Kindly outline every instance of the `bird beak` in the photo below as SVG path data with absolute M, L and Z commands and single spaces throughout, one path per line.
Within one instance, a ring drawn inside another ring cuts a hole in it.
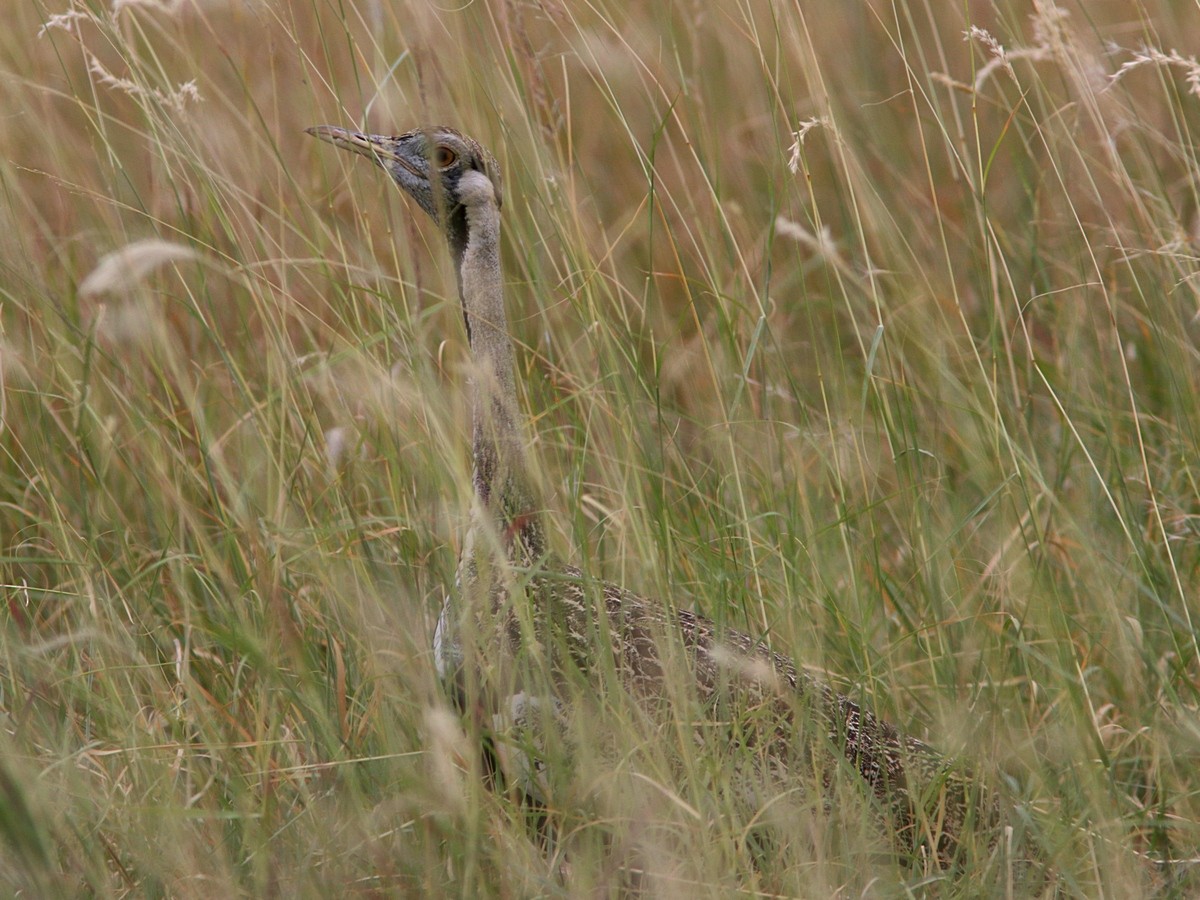
M 382 166 L 386 162 L 395 162 L 416 177 L 427 180 L 428 175 L 394 149 L 397 143 L 396 139 L 388 136 L 361 133 L 330 125 L 321 125 L 305 129 L 307 133 L 335 146 L 366 156 Z

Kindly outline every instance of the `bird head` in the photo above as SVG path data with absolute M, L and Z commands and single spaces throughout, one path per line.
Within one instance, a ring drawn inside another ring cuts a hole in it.
M 501 203 L 500 167 L 489 152 L 474 140 L 447 126 L 430 126 L 395 136 L 369 134 L 326 125 L 306 129 L 307 133 L 334 145 L 368 157 L 378 165 L 440 225 L 446 227 L 456 211 L 477 204 L 494 203 L 497 208 Z

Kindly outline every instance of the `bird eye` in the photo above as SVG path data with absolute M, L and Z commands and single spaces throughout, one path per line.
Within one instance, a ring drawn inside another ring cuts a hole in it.
M 454 164 L 458 158 L 455 152 L 448 147 L 441 145 L 435 148 L 434 155 L 434 161 L 436 166 L 440 169 L 444 169 Z

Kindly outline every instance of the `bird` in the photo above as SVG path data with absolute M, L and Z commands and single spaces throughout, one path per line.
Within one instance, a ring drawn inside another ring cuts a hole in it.
M 548 547 L 543 512 L 523 440 L 512 340 L 507 327 L 501 259 L 502 177 L 496 158 L 476 140 L 449 126 L 425 126 L 391 137 L 322 124 L 306 130 L 316 138 L 373 161 L 430 217 L 444 234 L 454 266 L 470 353 L 473 503 L 470 524 L 462 543 L 455 588 L 443 602 L 433 637 L 435 668 L 459 702 L 494 706 L 477 712 L 484 722 L 569 716 L 555 697 L 542 709 L 537 695 L 512 685 L 513 660 L 523 652 L 543 661 L 558 654 L 560 665 L 614 669 L 633 696 L 653 698 L 663 693 L 668 664 L 683 657 L 697 696 L 710 710 L 732 697 L 745 709 L 768 707 L 776 712 L 761 747 L 787 771 L 812 757 L 795 746 L 814 739 L 799 732 L 814 728 L 835 765 L 846 762 L 889 818 L 897 847 L 911 859 L 923 854 L 944 866 L 953 866 L 964 830 L 994 819 L 996 798 L 968 768 L 890 723 L 744 632 L 723 628 L 683 606 L 648 599 L 618 585 L 589 578 L 579 568 L 558 562 Z M 464 648 L 473 641 L 483 642 L 486 665 Z M 543 763 L 519 764 L 528 782 Z M 500 685 L 499 695 L 489 696 L 487 685 Z M 509 683 L 495 673 L 507 666 Z M 662 645 L 682 646 L 682 656 Z

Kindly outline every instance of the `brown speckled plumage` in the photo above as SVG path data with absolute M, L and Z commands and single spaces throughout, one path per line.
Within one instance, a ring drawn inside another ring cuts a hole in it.
M 941 864 L 953 862 L 961 829 L 972 819 L 981 826 L 992 823 L 997 813 L 994 799 L 962 767 L 923 742 L 906 735 L 821 680 L 797 668 L 790 658 L 773 652 L 737 630 L 718 630 L 709 619 L 684 609 L 675 610 L 607 582 L 598 582 L 570 565 L 547 568 L 544 560 L 515 589 L 541 613 L 534 619 L 535 636 L 524 629 L 505 591 L 497 591 L 486 606 L 494 636 L 481 642 L 515 657 L 522 643 L 534 639 L 542 647 L 562 647 L 576 669 L 593 670 L 598 653 L 608 652 L 622 682 L 634 696 L 658 696 L 665 676 L 660 644 L 676 635 L 688 663 L 698 704 L 710 708 L 720 702 L 728 715 L 730 698 L 766 746 L 767 755 L 787 772 L 802 759 L 821 768 L 828 782 L 838 753 L 862 777 L 887 814 L 900 851 L 909 853 L 921 846 L 934 847 Z M 823 734 L 803 734 L 801 721 L 813 723 Z M 606 621 L 601 629 L 594 611 L 600 609 L 601 599 Z M 602 633 L 609 637 L 607 652 L 600 647 Z M 474 625 L 486 636 L 487 624 Z
M 465 681 L 482 686 L 493 717 L 504 714 L 506 698 L 493 693 L 499 688 L 511 702 L 522 687 L 495 674 L 535 644 L 542 659 L 567 656 L 578 671 L 614 668 L 632 695 L 651 699 L 662 692 L 669 656 L 664 640 L 683 650 L 699 704 L 767 713 L 753 731 L 772 768 L 791 773 L 801 759 L 828 782 L 839 755 L 858 773 L 889 815 L 900 849 L 932 848 L 943 863 L 954 859 L 959 833 L 970 818 L 991 819 L 996 808 L 991 795 L 979 791 L 970 775 L 927 745 L 905 734 L 737 630 L 716 630 L 712 622 L 692 612 L 645 599 L 615 585 L 592 581 L 576 568 L 551 564 L 525 463 L 514 380 L 513 353 L 504 318 L 499 253 L 499 171 L 494 159 L 477 142 L 446 126 L 425 128 L 394 137 L 367 135 L 323 125 L 309 131 L 317 137 L 374 159 L 444 229 L 457 270 L 465 320 L 473 357 L 473 448 L 476 506 L 462 554 L 456 588 L 444 605 L 435 636 L 435 654 L 441 675 L 462 689 Z M 471 631 L 483 660 L 474 677 L 463 679 L 465 631 Z M 823 734 L 802 734 L 802 718 Z

